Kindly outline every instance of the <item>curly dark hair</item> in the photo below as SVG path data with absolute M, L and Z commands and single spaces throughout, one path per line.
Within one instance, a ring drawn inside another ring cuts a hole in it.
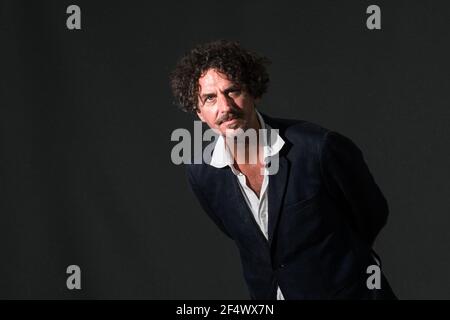
M 214 69 L 226 75 L 229 80 L 240 86 L 254 98 L 260 98 L 267 90 L 269 78 L 266 67 L 270 62 L 268 58 L 246 50 L 242 48 L 238 42 L 219 40 L 197 46 L 180 59 L 170 76 L 171 86 L 176 102 L 183 111 L 189 112 L 193 112 L 197 109 L 199 89 L 198 79 L 210 69 Z

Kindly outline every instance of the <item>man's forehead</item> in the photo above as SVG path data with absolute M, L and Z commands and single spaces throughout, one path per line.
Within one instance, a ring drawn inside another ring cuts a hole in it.
M 218 88 L 220 89 L 225 88 L 227 88 L 235 85 L 235 83 L 229 80 L 226 74 L 220 72 L 214 69 L 209 69 L 207 72 L 202 75 L 199 79 L 199 86 L 200 92 L 210 90 L 214 90 Z

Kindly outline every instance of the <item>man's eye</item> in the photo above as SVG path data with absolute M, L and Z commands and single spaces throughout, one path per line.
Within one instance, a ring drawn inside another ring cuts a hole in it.
M 236 96 L 240 95 L 241 91 L 240 89 L 234 89 L 230 91 L 229 94 L 231 96 Z
M 204 102 L 212 102 L 214 100 L 214 96 L 206 96 Z

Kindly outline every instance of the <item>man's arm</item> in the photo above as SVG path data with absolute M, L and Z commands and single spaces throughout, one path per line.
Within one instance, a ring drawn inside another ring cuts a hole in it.
M 209 206 L 207 201 L 205 198 L 201 189 L 197 184 L 190 168 L 186 167 L 186 172 L 190 187 L 192 191 L 200 203 L 200 204 L 203 209 L 225 235 L 232 239 L 231 235 L 230 235 L 221 221 L 214 213 Z
M 386 199 L 375 182 L 365 162 L 361 151 L 351 140 L 335 132 L 328 132 L 325 137 L 322 147 L 321 154 L 321 168 L 324 179 L 330 193 L 334 197 L 341 203 L 348 207 L 349 216 L 347 217 L 351 226 L 359 236 L 363 240 L 371 247 L 375 239 L 382 228 L 386 223 L 389 211 Z

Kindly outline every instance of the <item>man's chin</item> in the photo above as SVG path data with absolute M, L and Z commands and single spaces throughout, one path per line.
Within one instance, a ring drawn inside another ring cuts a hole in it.
M 244 128 L 243 128 L 240 126 L 239 126 L 235 128 L 226 128 L 225 131 L 222 131 L 222 135 L 226 137 L 227 138 L 231 138 L 238 137 L 244 134 L 245 132 Z

